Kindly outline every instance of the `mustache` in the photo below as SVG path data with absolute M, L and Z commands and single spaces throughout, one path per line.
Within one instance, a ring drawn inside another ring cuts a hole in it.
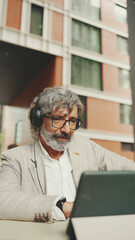
M 65 138 L 69 140 L 71 139 L 71 138 L 70 134 L 66 133 L 61 133 L 63 134 L 54 134 L 53 136 L 55 139 L 60 138 Z

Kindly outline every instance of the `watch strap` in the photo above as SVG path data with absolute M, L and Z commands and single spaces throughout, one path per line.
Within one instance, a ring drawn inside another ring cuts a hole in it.
M 66 197 L 63 197 L 61 198 L 57 201 L 56 206 L 63 212 L 62 206 L 64 203 L 65 201 L 66 203 Z

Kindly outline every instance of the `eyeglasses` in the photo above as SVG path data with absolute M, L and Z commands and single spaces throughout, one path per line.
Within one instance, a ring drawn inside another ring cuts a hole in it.
M 47 115 L 45 115 L 45 117 L 50 118 L 52 121 L 52 125 L 54 128 L 58 128 L 59 129 L 64 127 L 67 122 L 68 122 L 71 130 L 75 130 L 79 128 L 82 122 L 82 120 L 80 119 L 75 119 L 75 118 L 67 120 L 60 117 L 55 117 Z

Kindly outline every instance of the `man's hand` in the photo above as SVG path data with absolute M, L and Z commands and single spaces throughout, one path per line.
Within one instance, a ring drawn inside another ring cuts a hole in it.
M 62 209 L 64 214 L 66 218 L 70 218 L 73 207 L 74 203 L 72 202 L 64 202 L 62 206 Z

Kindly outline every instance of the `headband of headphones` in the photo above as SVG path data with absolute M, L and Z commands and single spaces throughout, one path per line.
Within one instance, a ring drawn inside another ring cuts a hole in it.
M 35 128 L 38 127 L 42 126 L 43 122 L 43 114 L 42 116 L 41 111 L 39 105 L 39 103 L 38 105 L 40 99 L 43 94 L 44 93 L 40 94 L 37 100 L 36 101 L 35 105 L 31 108 L 30 115 L 30 121 L 31 123 Z

